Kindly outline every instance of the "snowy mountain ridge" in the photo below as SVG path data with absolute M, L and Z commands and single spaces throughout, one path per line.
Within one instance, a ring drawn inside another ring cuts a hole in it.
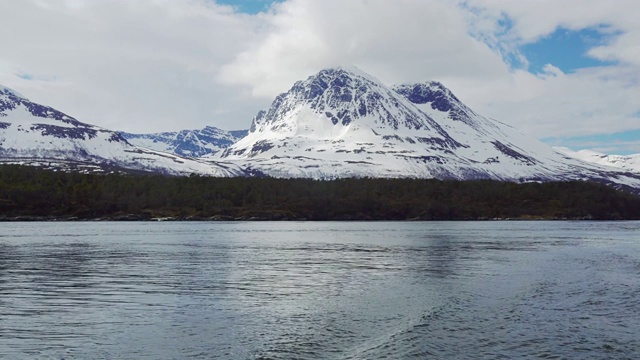
M 24 96 L 14 90 L 4 86 L 0 84 L 0 96 L 4 95 L 5 96 L 11 96 L 27 100 Z
M 212 127 L 196 130 L 150 134 L 131 134 L 113 131 L 83 123 L 52 108 L 33 103 L 10 89 L 0 87 L 0 162 L 72 167 L 76 165 L 105 168 L 120 168 L 177 175 L 198 174 L 212 176 L 245 176 L 253 174 L 287 178 L 328 179 L 354 177 L 394 178 L 401 177 L 469 180 L 484 179 L 519 182 L 589 180 L 640 191 L 640 174 L 582 161 L 555 149 L 503 123 L 482 116 L 465 105 L 440 82 L 427 82 L 390 87 L 356 68 L 334 68 L 323 70 L 295 84 L 286 92 L 277 96 L 269 108 L 257 114 L 248 132 L 228 132 Z
M 134 146 L 116 132 L 81 122 L 53 108 L 32 102 L 9 88 L 3 87 L 0 90 L 0 162 L 5 163 L 34 165 L 53 168 L 88 171 L 107 171 L 118 169 L 179 175 L 187 175 L 193 173 L 214 176 L 241 176 L 246 173 L 234 164 L 204 162 L 199 160 L 187 159 L 174 155 Z
M 191 157 L 199 157 L 211 154 L 215 154 L 225 149 L 247 134 L 247 130 L 226 131 L 212 126 L 206 126 L 206 128 L 194 130 L 184 130 L 173 132 L 167 132 L 143 134 L 139 134 L 119 132 L 125 139 L 134 145 L 163 152 L 172 153 L 180 156 Z
M 555 149 L 571 157 L 587 162 L 616 168 L 635 173 L 640 173 L 640 154 L 624 155 L 609 155 L 591 150 L 587 150 L 573 151 L 564 147 L 556 147 Z
M 479 115 L 465 105 L 448 89 L 438 82 L 407 84 L 389 87 L 363 72 L 347 68 L 325 69 L 303 81 L 297 81 L 289 91 L 277 96 L 268 110 L 260 112 L 253 121 L 249 134 L 223 152 L 219 158 L 234 161 L 274 177 L 304 177 L 320 179 L 347 177 L 408 177 L 470 180 L 475 179 L 492 179 L 521 182 L 587 179 L 605 182 L 615 181 L 633 187 L 640 187 L 640 177 L 619 173 L 611 173 L 609 169 L 571 158 L 505 124 Z

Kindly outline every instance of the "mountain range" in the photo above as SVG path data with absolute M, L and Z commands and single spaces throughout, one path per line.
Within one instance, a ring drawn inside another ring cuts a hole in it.
M 205 128 L 194 130 L 184 130 L 173 132 L 167 132 L 144 134 L 137 134 L 124 132 L 120 132 L 123 138 L 135 145 L 158 151 L 171 153 L 182 156 L 189 157 L 199 157 L 207 155 L 214 155 L 230 146 L 243 137 L 247 135 L 248 130 L 227 131 L 211 126 L 206 126 Z
M 248 132 L 229 132 L 212 127 L 196 130 L 150 134 L 135 134 L 113 131 L 82 123 L 52 108 L 33 103 L 9 88 L 0 88 L 0 161 L 51 166 L 77 164 L 97 168 L 119 168 L 179 175 L 191 173 L 213 176 L 267 175 L 272 177 L 327 179 L 350 177 L 402 177 L 470 180 L 475 179 L 491 179 L 516 182 L 590 180 L 632 189 L 640 189 L 640 174 L 634 174 L 630 168 L 622 169 L 587 162 L 545 144 L 504 123 L 482 116 L 465 105 L 440 82 L 428 82 L 388 86 L 356 68 L 334 68 L 323 70 L 305 80 L 296 82 L 289 91 L 277 96 L 269 108 L 257 114 Z
M 81 122 L 53 108 L 32 102 L 22 95 L 6 87 L 0 87 L 0 163 L 33 165 L 45 168 L 91 172 L 130 171 L 169 174 L 170 175 L 188 175 L 194 173 L 212 176 L 243 176 L 247 173 L 235 164 L 214 162 L 182 157 L 133 145 L 126 140 L 120 133 Z
M 520 182 L 538 181 L 589 180 L 639 187 L 639 176 L 575 159 L 503 123 L 481 116 L 465 105 L 448 89 L 438 82 L 415 83 L 389 87 L 373 77 L 355 68 L 337 68 L 323 70 L 305 80 L 295 83 L 289 91 L 277 96 L 268 110 L 260 112 L 254 119 L 248 135 L 225 150 L 218 158 L 233 161 L 246 168 L 255 168 L 268 175 L 278 177 L 301 177 L 321 179 L 345 177 L 407 177 L 469 180 L 474 179 L 491 179 Z
M 590 150 L 573 151 L 567 148 L 561 147 L 556 147 L 555 149 L 569 156 L 588 162 L 616 168 L 635 173 L 640 173 L 640 154 L 626 155 L 610 155 Z

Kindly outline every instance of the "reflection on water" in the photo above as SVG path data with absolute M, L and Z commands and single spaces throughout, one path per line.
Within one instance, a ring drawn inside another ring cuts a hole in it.
M 640 223 L 536 222 L 329 223 L 4 223 L 0 229 L 0 358 L 105 359 L 249 358 L 278 359 L 489 358 L 634 358 L 640 351 L 640 244 L 636 241 Z

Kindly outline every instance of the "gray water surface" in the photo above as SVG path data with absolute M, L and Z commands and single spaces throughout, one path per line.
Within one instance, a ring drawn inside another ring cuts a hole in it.
M 640 356 L 640 222 L 403 222 L 93 223 L 0 223 L 0 359 L 17 359 L 403 359 L 446 358 L 465 359 L 561 358 L 572 359 L 634 359 Z

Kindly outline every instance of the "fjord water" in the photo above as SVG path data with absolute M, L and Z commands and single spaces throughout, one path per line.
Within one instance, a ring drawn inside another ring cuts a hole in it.
M 379 222 L 93 223 L 0 223 L 0 359 L 183 359 L 187 358 L 268 359 L 557 358 L 637 358 L 640 346 L 640 222 Z

